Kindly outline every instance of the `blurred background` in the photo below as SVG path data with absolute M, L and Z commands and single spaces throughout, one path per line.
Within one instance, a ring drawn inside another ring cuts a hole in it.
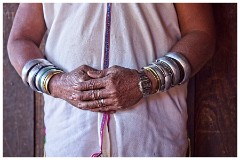
M 217 41 L 215 55 L 197 75 L 190 80 L 188 91 L 188 113 L 189 117 L 188 124 L 188 130 L 191 141 L 191 149 L 190 154 L 194 157 L 233 157 L 237 156 L 237 3 L 213 3 L 213 7 L 216 25 Z M 43 100 L 42 95 L 34 92 L 23 84 L 21 79 L 10 63 L 7 53 L 6 47 L 9 34 L 16 11 L 18 7 L 18 3 L 4 3 L 3 6 L 3 157 L 39 157 L 43 156 L 44 137 L 43 108 Z M 41 46 L 44 49 L 44 39 Z

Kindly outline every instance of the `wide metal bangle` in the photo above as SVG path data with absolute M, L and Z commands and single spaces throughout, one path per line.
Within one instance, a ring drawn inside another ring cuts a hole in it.
M 164 56 L 164 57 L 159 58 L 161 59 L 157 59 L 157 62 L 164 63 L 170 67 L 173 73 L 172 85 L 174 86 L 178 84 L 180 80 L 180 70 L 178 66 L 175 61 L 168 57 Z
M 29 60 L 24 66 L 22 70 L 22 74 L 21 75 L 23 82 L 27 87 L 28 85 L 27 81 L 28 75 L 29 73 L 32 68 L 36 65 L 40 63 L 42 63 L 46 65 L 50 65 L 52 64 L 48 61 L 44 59 L 32 59 L 34 60 Z
M 41 63 L 36 65 L 30 70 L 28 77 L 28 83 L 31 88 L 35 91 L 39 92 L 36 87 L 35 84 L 35 78 L 37 74 L 45 65 Z
M 182 54 L 175 52 L 170 52 L 166 55 L 164 55 L 173 59 L 174 59 L 180 63 L 184 71 L 184 77 L 183 79 L 179 84 L 185 83 L 189 78 L 191 74 L 191 67 L 189 62 Z
M 22 70 L 22 77 L 21 75 L 22 79 L 22 80 L 27 87 L 28 85 L 27 78 L 29 73 L 32 68 L 33 67 L 38 64 L 42 62 L 39 62 L 39 61 L 35 59 L 35 60 L 28 61 L 24 66 Z

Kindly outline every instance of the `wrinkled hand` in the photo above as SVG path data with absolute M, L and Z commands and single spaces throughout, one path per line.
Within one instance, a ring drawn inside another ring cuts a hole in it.
M 76 89 L 75 91 L 74 86 L 76 86 L 80 84 L 81 82 L 92 79 L 91 78 L 91 77 L 87 75 L 87 72 L 90 71 L 97 71 L 97 70 L 91 67 L 86 65 L 83 65 L 68 73 L 63 73 L 55 75 L 50 81 L 49 84 L 49 89 L 52 96 L 56 98 L 60 98 L 64 100 L 77 107 L 80 102 L 75 100 L 73 100 L 72 96 L 73 94 L 77 94 L 81 95 L 83 93 L 81 92 L 76 92 Z
M 88 71 L 87 73 L 89 77 L 94 78 L 80 83 L 74 86 L 75 91 L 84 94 L 72 94 L 72 98 L 77 102 L 82 101 L 78 105 L 79 108 L 85 110 L 90 110 L 96 112 L 104 112 L 115 111 L 129 108 L 138 102 L 142 98 L 142 94 L 139 88 L 138 84 L 139 80 L 139 76 L 136 70 L 134 70 L 118 66 L 113 66 L 113 67 L 100 71 Z

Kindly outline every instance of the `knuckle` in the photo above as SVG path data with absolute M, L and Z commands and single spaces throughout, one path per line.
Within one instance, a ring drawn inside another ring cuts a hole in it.
M 82 75 L 80 79 L 81 81 L 82 82 L 90 79 L 89 78 L 88 76 L 84 74 L 85 75 Z
M 116 98 L 112 101 L 114 102 L 114 106 L 120 106 L 120 104 L 121 104 L 119 99 L 117 98 Z
M 83 103 L 78 103 L 77 106 L 78 108 L 83 109 L 84 108 L 82 104 Z
M 110 97 L 116 97 L 116 95 L 117 95 L 115 90 L 110 90 L 109 93 Z
M 92 99 L 92 91 L 91 93 L 90 91 L 86 93 L 87 97 L 91 97 Z
M 83 90 L 87 88 L 87 84 L 85 82 L 81 82 L 80 84 L 79 82 L 79 88 Z
M 84 100 L 84 96 L 83 93 L 80 93 L 77 95 L 79 100 Z
M 109 79 L 109 84 L 113 85 L 114 83 L 114 77 L 112 75 Z
M 82 65 L 81 67 L 82 69 L 86 69 L 87 67 L 87 65 Z
M 121 106 L 121 102 L 120 101 L 116 101 L 115 107 L 116 106 Z
M 94 80 L 92 79 L 90 79 L 89 82 L 90 84 L 94 84 Z
M 99 106 L 99 102 L 98 101 L 94 101 L 95 105 L 94 103 L 94 106 Z

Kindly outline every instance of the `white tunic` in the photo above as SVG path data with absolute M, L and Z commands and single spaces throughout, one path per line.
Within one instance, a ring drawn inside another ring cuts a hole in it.
M 183 84 L 175 87 L 164 93 L 160 93 L 144 98 L 128 110 L 124 111 L 119 111 L 111 115 L 109 127 L 105 130 L 103 152 L 104 156 L 185 156 L 187 148 L 187 132 L 186 128 L 187 118 L 187 108 L 186 104 L 187 88 L 187 84 Z M 139 69 L 145 66 L 166 54 L 178 40 L 181 37 L 176 12 L 173 4 L 125 4 L 113 3 L 111 11 L 111 22 L 109 64 L 110 66 L 117 65 L 134 69 Z M 84 64 L 91 66 L 97 69 L 103 69 L 105 29 L 107 4 L 74 4 L 43 4 L 44 17 L 46 22 L 48 35 L 45 50 L 45 56 L 54 64 L 67 72 L 71 71 Z M 46 142 L 45 147 L 47 156 L 63 156 L 67 157 L 78 156 L 89 156 L 99 151 L 99 142 L 100 138 L 99 131 L 103 114 L 78 109 L 63 100 L 44 95 L 45 102 L 44 113 L 45 111 Z

